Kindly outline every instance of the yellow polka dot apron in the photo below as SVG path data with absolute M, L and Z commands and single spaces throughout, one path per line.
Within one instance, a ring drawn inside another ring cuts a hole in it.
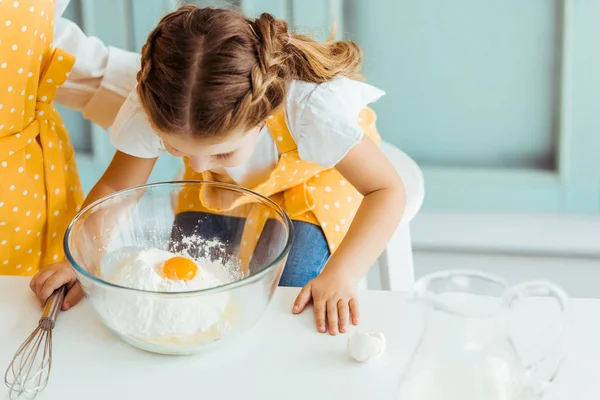
M 67 133 L 60 117 L 52 104 L 57 88 L 65 82 L 76 58 L 60 49 L 52 49 L 54 26 L 54 0 L 0 1 L 0 274 L 17 275 L 34 275 L 40 266 L 63 260 L 62 241 L 66 227 L 83 201 L 83 197 L 74 158 L 74 152 Z
M 271 199 L 285 210 L 291 219 L 310 223 L 321 226 L 332 254 L 333 254 L 345 236 L 362 200 L 362 196 L 335 168 L 327 169 L 300 159 L 297 146 L 288 129 L 283 111 L 279 111 L 267 120 L 267 125 L 280 153 L 279 161 L 267 180 L 249 189 Z M 247 272 L 250 260 L 263 228 L 269 217 L 264 211 L 264 206 L 248 204 L 249 199 L 241 199 L 224 209 L 215 207 L 210 203 L 222 206 L 223 202 L 218 200 L 210 201 L 210 191 L 206 190 L 193 199 L 186 192 L 179 195 L 178 212 L 195 211 L 224 214 L 232 216 L 247 216 L 242 238 L 242 245 L 240 251 L 240 259 L 243 269 Z M 380 139 L 375 126 L 376 115 L 372 109 L 364 108 L 358 118 L 358 123 L 370 139 L 379 145 Z M 209 171 L 197 173 L 186 164 L 183 180 L 193 180 L 216 181 L 214 175 Z

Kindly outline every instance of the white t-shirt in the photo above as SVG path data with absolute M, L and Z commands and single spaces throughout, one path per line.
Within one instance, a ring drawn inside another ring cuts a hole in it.
M 287 96 L 285 102 L 285 115 L 288 128 L 297 145 L 300 158 L 308 162 L 314 162 L 326 168 L 333 167 L 346 156 L 350 149 L 361 141 L 364 133 L 358 124 L 358 116 L 361 110 L 370 103 L 377 101 L 385 92 L 365 83 L 342 77 L 329 82 L 318 84 L 300 81 L 289 81 L 287 89 Z M 155 158 L 163 154 L 166 150 L 159 136 L 154 133 L 140 104 L 134 89 L 128 97 L 116 118 L 110 134 L 111 143 L 121 152 L 140 158 Z M 230 178 L 238 184 L 248 187 L 254 186 L 267 178 L 279 159 L 278 149 L 266 125 L 260 133 L 255 150 L 245 163 L 237 167 L 225 169 Z

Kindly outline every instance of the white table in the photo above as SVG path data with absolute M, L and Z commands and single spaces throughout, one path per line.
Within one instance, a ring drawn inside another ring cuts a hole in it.
M 38 398 L 42 400 L 105 400 L 109 398 L 158 400 L 173 399 L 330 399 L 395 399 L 399 382 L 399 375 L 419 334 L 419 310 L 405 304 L 402 294 L 397 292 L 366 292 L 361 295 L 362 327 L 381 330 L 388 339 L 388 349 L 381 358 L 367 365 L 352 362 L 346 354 L 347 335 L 335 337 L 317 333 L 314 328 L 311 310 L 298 317 L 289 313 L 296 290 L 279 288 L 269 309 L 261 321 L 249 332 L 228 345 L 200 355 L 184 357 L 154 355 L 137 350 L 122 342 L 100 323 L 86 302 L 60 315 L 55 332 L 53 368 L 49 386 Z M 600 381 L 597 367 L 600 356 L 600 300 L 573 299 L 573 314 L 572 343 L 567 364 L 546 396 L 547 400 L 588 399 L 600 398 Z M 0 365 L 2 374 L 17 347 L 36 325 L 40 309 L 28 287 L 28 278 L 0 277 Z M 0 388 L 0 400 L 5 398 L 7 389 Z

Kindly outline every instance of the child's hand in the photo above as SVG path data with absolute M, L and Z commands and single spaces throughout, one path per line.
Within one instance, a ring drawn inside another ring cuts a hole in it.
M 54 291 L 64 285 L 68 288 L 62 308 L 64 312 L 80 301 L 83 296 L 83 292 L 78 282 L 75 274 L 71 266 L 65 261 L 53 264 L 48 265 L 38 271 L 38 272 L 32 279 L 29 286 L 39 299 L 42 306 L 44 306 L 48 298 Z
M 336 335 L 340 332 L 343 333 L 347 332 L 350 319 L 354 325 L 358 325 L 359 321 L 359 306 L 356 297 L 357 286 L 356 282 L 341 274 L 331 273 L 324 272 L 308 283 L 301 291 L 297 297 L 293 309 L 293 313 L 297 314 L 302 312 L 311 299 L 313 300 L 314 315 L 318 331 L 324 333 L 328 330 L 331 335 Z

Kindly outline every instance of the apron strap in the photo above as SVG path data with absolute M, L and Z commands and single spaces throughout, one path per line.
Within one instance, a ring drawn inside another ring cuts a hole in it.
M 272 116 L 268 117 L 266 123 L 270 133 L 278 149 L 280 154 L 285 154 L 297 150 L 297 145 L 290 132 L 287 126 L 284 109 L 281 106 Z

